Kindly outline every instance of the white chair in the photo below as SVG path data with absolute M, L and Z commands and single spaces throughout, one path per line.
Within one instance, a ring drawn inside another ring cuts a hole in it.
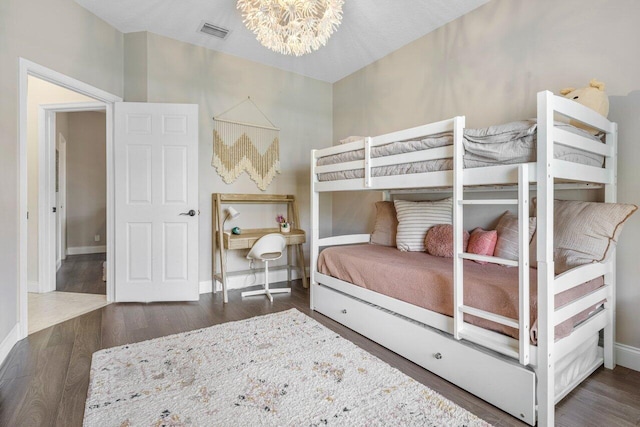
M 272 294 L 279 293 L 291 293 L 291 288 L 283 288 L 269 289 L 269 274 L 268 265 L 269 261 L 274 261 L 282 257 L 286 246 L 286 240 L 280 233 L 272 233 L 264 236 L 257 240 L 245 258 L 252 260 L 259 260 L 265 262 L 265 282 L 264 289 L 260 290 L 242 292 L 241 297 L 260 295 L 266 295 L 272 303 L 273 301 Z

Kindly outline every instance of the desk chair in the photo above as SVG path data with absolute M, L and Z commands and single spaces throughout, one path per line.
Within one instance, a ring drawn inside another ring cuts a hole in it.
M 266 295 L 272 303 L 273 301 L 272 294 L 279 293 L 291 293 L 291 288 L 283 288 L 269 289 L 269 274 L 268 265 L 269 261 L 274 261 L 282 257 L 286 246 L 286 240 L 280 233 L 272 233 L 264 236 L 257 240 L 245 258 L 252 260 L 259 260 L 265 262 L 265 282 L 264 289 L 260 290 L 241 292 L 242 297 L 258 295 Z

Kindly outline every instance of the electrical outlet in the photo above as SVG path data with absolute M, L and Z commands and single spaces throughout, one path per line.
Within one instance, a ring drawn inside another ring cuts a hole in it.
M 97 242 L 101 241 L 100 240 L 100 235 L 95 235 L 94 237 L 94 241 Z

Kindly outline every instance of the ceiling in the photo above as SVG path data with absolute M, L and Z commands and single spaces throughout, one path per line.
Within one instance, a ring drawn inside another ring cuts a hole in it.
M 489 0 L 345 0 L 342 23 L 323 48 L 301 57 L 284 56 L 265 49 L 245 27 L 234 0 L 75 0 L 81 5 L 124 33 L 147 31 L 217 51 L 222 52 L 332 83 L 339 80 L 407 44 L 484 4 Z M 224 41 L 198 32 L 204 21 L 227 29 L 231 32 Z

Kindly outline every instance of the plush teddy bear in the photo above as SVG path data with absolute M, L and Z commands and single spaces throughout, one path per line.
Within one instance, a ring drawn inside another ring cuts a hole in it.
M 609 111 L 609 102 L 608 97 L 605 91 L 605 84 L 594 79 L 592 79 L 588 87 L 578 89 L 570 88 L 563 89 L 559 92 L 567 98 L 575 101 L 597 112 L 606 118 Z M 570 120 L 570 124 L 583 129 L 587 130 L 595 135 L 598 131 L 593 129 L 574 120 Z

